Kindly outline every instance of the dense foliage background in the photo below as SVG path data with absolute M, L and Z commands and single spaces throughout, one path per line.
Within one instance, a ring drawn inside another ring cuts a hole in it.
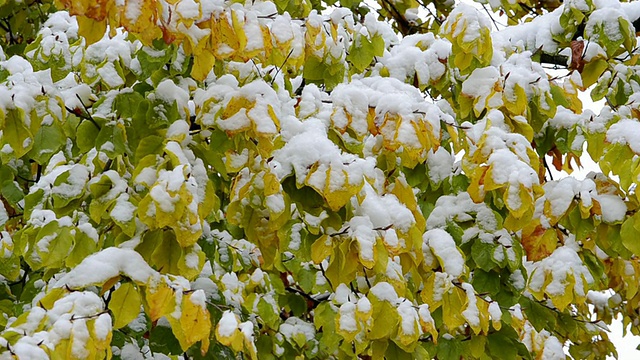
M 606 328 L 618 314 L 635 335 L 640 333 L 640 217 L 636 186 L 640 180 L 640 86 L 636 26 L 640 26 L 640 4 L 606 0 L 532 1 L 491 0 L 474 6 L 450 1 L 381 0 L 377 2 L 301 0 L 251 1 L 173 0 L 0 0 L 0 359 L 331 358 L 394 359 L 525 358 L 556 359 L 565 357 L 602 359 L 616 353 Z M 571 172 L 585 150 L 603 171 L 584 178 L 553 179 L 550 167 Z M 584 109 L 577 95 L 585 91 L 607 103 L 599 115 Z

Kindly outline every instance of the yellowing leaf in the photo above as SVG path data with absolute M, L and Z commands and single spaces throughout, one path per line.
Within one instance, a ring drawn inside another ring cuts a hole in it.
M 596 60 L 594 60 L 586 64 L 582 73 L 582 85 L 581 90 L 583 91 L 595 83 L 602 74 L 608 67 L 608 62 L 603 59 L 599 58 Z
M 56 301 L 62 298 L 68 291 L 64 288 L 55 288 L 49 291 L 48 291 L 46 295 L 39 301 L 39 305 L 45 309 L 51 309 Z
M 311 259 L 314 263 L 319 264 L 329 256 L 332 254 L 333 248 L 332 243 L 330 240 L 329 236 L 326 234 L 319 238 L 312 244 L 311 249 Z
M 127 325 L 137 317 L 140 312 L 141 298 L 139 291 L 133 283 L 128 282 L 123 284 L 111 294 L 111 299 L 108 306 L 114 317 L 114 329 L 118 329 Z
M 0 138 L 1 142 L 0 145 L 7 144 L 13 152 L 16 159 L 20 158 L 31 150 L 33 146 L 33 135 L 25 123 L 25 114 L 23 110 L 19 108 L 8 110 L 6 114 L 0 110 L 0 125 L 2 125 L 2 135 Z
M 149 287 L 146 289 L 145 296 L 146 304 L 148 309 L 147 313 L 152 321 L 156 321 L 161 317 L 166 315 L 174 311 L 175 301 L 174 290 L 169 285 L 164 282 L 162 282 L 153 288 Z
M 210 315 L 206 307 L 204 290 L 198 290 L 183 297 L 182 302 L 182 311 L 180 320 L 180 324 L 184 332 L 185 338 L 185 344 L 181 343 L 181 347 L 185 350 L 198 341 L 202 341 L 202 350 L 205 354 L 209 345 L 209 338 L 211 330 L 211 324 Z
M 462 313 L 463 309 L 465 309 L 468 303 L 466 295 L 462 289 L 455 287 L 449 291 L 445 291 L 442 296 L 443 321 L 447 328 L 451 331 L 466 323 Z
M 194 79 L 199 81 L 203 81 L 212 70 L 216 60 L 214 54 L 208 50 L 204 50 L 199 54 L 194 57 L 194 61 L 193 66 L 191 71 L 191 75 Z
M 85 38 L 87 45 L 95 43 L 101 39 L 104 35 L 106 31 L 107 27 L 107 18 L 100 21 L 95 20 L 79 14 L 76 18 L 78 23 L 78 34 Z
M 392 336 L 397 329 L 398 322 L 399 320 L 397 310 L 390 304 L 386 301 L 379 300 L 373 296 L 371 300 L 374 307 L 374 313 L 372 317 L 373 323 L 371 330 L 368 336 L 371 339 L 384 339 Z

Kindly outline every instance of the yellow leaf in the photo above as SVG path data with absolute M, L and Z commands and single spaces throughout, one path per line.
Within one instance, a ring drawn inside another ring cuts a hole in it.
M 155 321 L 164 316 L 173 312 L 175 305 L 174 291 L 166 282 L 162 282 L 154 288 L 147 287 L 145 294 L 146 304 L 148 308 L 147 312 L 152 322 Z
M 101 39 L 104 35 L 106 31 L 107 27 L 107 18 L 99 21 L 80 15 L 76 17 L 78 24 L 78 34 L 85 38 L 87 46 L 91 44 L 95 43 Z
M 191 76 L 198 81 L 203 81 L 207 76 L 213 68 L 216 59 L 213 53 L 209 50 L 205 50 L 201 52 L 201 53 L 194 57 L 194 61 L 191 72 Z
M 281 188 L 280 183 L 276 176 L 272 173 L 267 171 L 264 175 L 263 179 L 264 185 L 264 197 L 268 196 L 273 195 L 280 193 Z
M 104 329 L 102 327 L 99 334 L 96 333 L 96 323 L 104 321 L 111 322 L 111 316 L 105 313 L 100 315 L 95 319 L 91 319 L 87 321 L 87 325 L 90 334 L 93 340 L 93 343 L 96 349 L 96 359 L 110 359 L 112 354 L 111 353 L 111 345 L 112 333 L 111 328 L 106 335 L 107 336 L 102 337 Z M 99 325 L 103 327 L 104 323 Z
M 346 302 L 340 306 L 339 312 L 335 319 L 335 325 L 336 331 L 339 335 L 343 337 L 346 342 L 352 342 L 361 329 L 361 325 L 356 316 L 356 305 L 350 302 Z
M 218 46 L 216 50 L 216 56 L 222 59 L 226 59 L 232 56 L 239 49 L 240 45 L 239 40 L 232 26 L 229 22 L 226 16 L 221 16 L 219 20 L 215 24 L 217 28 L 212 33 L 219 35 L 219 41 Z
M 136 34 L 143 44 L 150 46 L 153 40 L 161 37 L 162 33 L 156 23 L 157 19 L 158 5 L 156 0 L 126 0 L 126 5 L 121 7 L 120 24 L 131 33 Z M 133 18 L 131 16 L 131 12 L 126 10 L 131 6 L 135 6 L 138 10 L 137 17 Z
M 55 288 L 49 291 L 48 291 L 46 295 L 41 299 L 40 298 L 39 304 L 42 308 L 47 309 L 51 309 L 56 301 L 62 298 L 67 292 L 68 291 L 64 288 Z
M 189 280 L 194 280 L 201 272 L 203 266 L 206 260 L 204 252 L 198 247 L 191 246 L 182 249 L 181 254 L 177 262 L 177 266 L 179 270 L 179 274 Z M 193 261 L 197 258 L 197 262 Z
M 184 351 L 198 341 L 202 341 L 202 351 L 206 353 L 209 345 L 209 338 L 211 330 L 211 324 L 210 315 L 206 308 L 205 295 L 203 290 L 198 290 L 185 296 L 182 301 L 182 314 L 180 320 L 180 324 L 184 332 L 186 344 L 181 344 Z
M 45 348 L 45 349 L 50 357 L 51 360 L 66 360 L 69 349 L 69 344 L 70 340 L 69 339 L 65 339 L 58 342 L 53 350 L 46 347 Z
M 551 294 L 547 293 L 551 299 L 554 305 L 559 311 L 563 311 L 567 306 L 573 302 L 574 298 L 574 292 L 575 278 L 572 273 L 567 273 L 566 278 L 563 284 L 565 288 L 565 291 L 558 293 L 555 292 Z M 553 274 L 547 273 L 546 276 L 553 276 Z
M 120 287 L 113 292 L 108 307 L 114 318 L 114 329 L 118 329 L 127 325 L 137 317 L 140 313 L 141 297 L 137 289 L 133 283 L 123 283 Z
M 332 211 L 337 211 L 348 203 L 351 199 L 359 190 L 361 185 L 351 185 L 349 182 L 349 178 L 348 173 L 344 170 L 339 169 L 337 170 L 330 167 L 326 171 L 325 187 L 321 192 L 326 200 Z M 338 172 L 342 172 L 342 178 L 344 179 L 344 183 L 340 188 L 336 188 L 335 184 L 332 184 L 332 175 L 336 177 Z
M 405 179 L 400 177 L 396 177 L 395 182 L 393 189 L 391 193 L 395 195 L 401 203 L 405 205 L 413 214 L 416 222 L 416 226 L 421 232 L 421 233 L 425 231 L 426 227 L 426 221 L 422 213 L 422 212 L 418 206 L 416 197 L 411 186 L 407 183 Z
M 237 50 L 241 52 L 244 50 L 247 44 L 247 37 L 243 28 L 244 24 L 244 18 L 240 18 L 238 11 L 231 10 L 231 17 L 233 29 L 236 35 L 238 42 L 238 46 Z

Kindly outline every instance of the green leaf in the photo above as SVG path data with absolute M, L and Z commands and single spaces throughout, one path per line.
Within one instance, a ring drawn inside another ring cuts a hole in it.
M 500 275 L 493 271 L 485 271 L 481 269 L 476 269 L 473 273 L 472 284 L 474 288 L 478 293 L 482 293 L 497 294 L 500 290 L 501 286 L 500 281 Z
M 495 245 L 482 242 L 478 239 L 479 240 L 475 240 L 471 248 L 471 252 L 472 258 L 476 264 L 479 268 L 485 271 L 489 271 L 494 268 L 496 264 L 493 259 L 493 255 L 495 247 Z
M 462 354 L 462 347 L 459 341 L 454 339 L 449 340 L 442 337 L 438 338 L 437 353 L 438 359 L 449 360 L 460 359 Z
M 174 335 L 170 327 L 159 325 L 154 327 L 150 331 L 149 342 L 149 346 L 151 351 L 165 354 L 174 355 L 180 355 L 184 353 L 181 347 L 179 342 Z
M 71 268 L 79 264 L 89 255 L 94 253 L 98 250 L 96 241 L 88 235 L 83 231 L 77 228 L 75 229 L 74 244 L 73 248 L 65 260 L 66 266 Z
M 106 153 L 110 159 L 123 154 L 127 151 L 126 141 L 126 134 L 122 126 L 115 124 L 110 124 L 103 126 L 95 140 L 95 144 L 96 148 Z
M 81 152 L 85 153 L 94 147 L 96 147 L 96 139 L 99 133 L 99 129 L 94 124 L 87 120 L 83 120 L 85 121 L 81 121 L 77 129 L 76 138 L 76 144 Z
M 386 350 L 385 355 L 387 359 L 409 360 L 413 360 L 414 358 L 411 354 L 406 352 L 399 347 L 393 342 L 389 342 L 389 344 Z
M 142 138 L 139 143 L 135 153 L 135 157 L 136 161 L 139 161 L 146 156 L 152 154 L 157 154 L 161 156 L 163 149 L 164 138 L 156 135 L 150 135 Z
M 66 139 L 59 125 L 55 122 L 51 125 L 40 127 L 36 134 L 33 147 L 29 152 L 29 156 L 35 160 L 39 164 L 46 165 L 53 154 L 54 154 L 65 144 Z

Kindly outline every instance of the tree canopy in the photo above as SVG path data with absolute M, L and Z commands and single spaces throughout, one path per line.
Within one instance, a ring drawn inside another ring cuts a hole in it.
M 363 2 L 356 0 L 0 0 L 0 359 L 198 359 L 202 358 L 417 359 L 561 359 L 601 359 L 616 354 L 606 328 L 618 315 L 633 334 L 640 334 L 640 199 L 635 189 L 640 180 L 640 71 L 635 27 L 640 27 L 640 2 L 621 3 L 617 0 L 491 0 L 473 5 L 449 0 L 386 0 Z M 551 167 L 571 173 L 585 151 L 603 170 L 580 180 L 572 177 L 552 178 Z M 584 92 L 606 104 L 599 113 L 585 109 L 578 95 Z

